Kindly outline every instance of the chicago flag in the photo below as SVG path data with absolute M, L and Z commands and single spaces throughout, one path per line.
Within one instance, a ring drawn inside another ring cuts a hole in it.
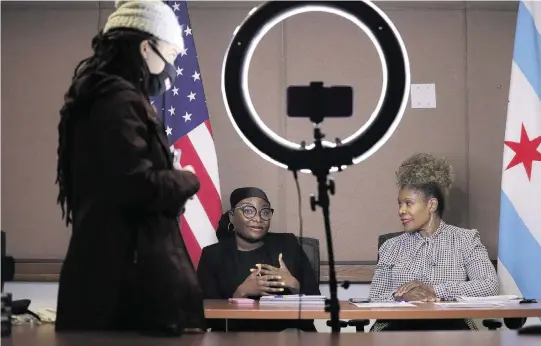
M 520 1 L 516 29 L 504 145 L 501 193 L 498 262 L 498 274 L 500 278 L 502 294 L 514 294 L 528 298 L 534 298 L 541 301 L 541 215 L 541 6 L 541 2 L 532 1 L 526 2 Z M 535 322 L 540 323 L 538 318 L 528 320 L 528 324 Z

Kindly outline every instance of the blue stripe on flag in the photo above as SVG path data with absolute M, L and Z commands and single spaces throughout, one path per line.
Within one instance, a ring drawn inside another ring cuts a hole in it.
M 498 257 L 513 278 L 524 297 L 541 300 L 541 276 L 539 273 L 539 265 L 541 262 L 541 246 L 523 222 L 506 194 L 502 190 L 501 198 L 499 241 Z
M 514 55 L 513 59 L 527 79 L 538 96 L 541 100 L 541 36 L 538 30 L 541 30 L 541 18 L 537 18 L 539 28 L 536 28 L 535 19 L 521 0 L 519 7 L 514 47 Z

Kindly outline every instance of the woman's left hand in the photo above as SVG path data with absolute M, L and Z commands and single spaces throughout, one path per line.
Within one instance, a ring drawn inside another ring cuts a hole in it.
M 293 294 L 299 293 L 300 286 L 298 281 L 290 272 L 282 258 L 282 254 L 280 254 L 278 259 L 280 267 L 279 268 L 266 264 L 261 264 L 257 266 L 261 275 L 277 275 L 281 277 L 284 284 Z

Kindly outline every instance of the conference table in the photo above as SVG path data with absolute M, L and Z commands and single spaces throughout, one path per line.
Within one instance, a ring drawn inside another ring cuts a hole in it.
M 440 332 L 388 332 L 366 333 L 343 333 L 339 334 L 321 333 L 298 333 L 294 332 L 274 333 L 210 333 L 187 335 L 171 338 L 163 338 L 144 336 L 133 333 L 101 333 L 91 332 L 55 333 L 53 324 L 31 326 L 14 326 L 11 337 L 2 339 L 2 346 L 86 346 L 103 345 L 126 346 L 241 346 L 245 345 L 272 346 L 280 345 L 295 346 L 411 346 L 425 345 L 434 346 L 453 346 L 460 345 L 483 346 L 540 346 L 541 337 L 537 335 L 518 335 L 515 331 L 494 332 L 482 331 L 478 332 L 464 331 Z
M 272 333 L 210 333 L 187 335 L 177 338 L 158 338 L 132 333 L 99 333 L 93 332 L 55 333 L 53 324 L 13 326 L 11 337 L 2 338 L 2 345 L 15 346 L 72 346 L 100 345 L 131 346 L 236 346 L 252 344 L 263 346 L 287 345 L 292 346 L 322 346 L 326 345 L 339 346 L 359 345 L 368 346 L 416 346 L 422 344 L 444 346 L 455 346 L 459 344 L 469 344 L 473 346 L 541 346 L 541 337 L 537 335 L 518 335 L 516 331 L 501 331 L 397 332 L 359 333 L 342 333 L 335 335 L 328 333 L 298 333 L 294 332 Z M 346 302 L 341 302 L 340 319 L 434 319 L 457 318 L 517 318 L 541 316 L 541 303 L 525 304 L 511 303 L 504 306 L 475 308 L 461 307 L 441 307 L 432 303 L 416 304 L 416 307 L 382 308 L 360 308 Z M 226 300 L 206 300 L 204 304 L 206 317 L 216 319 L 299 319 L 298 305 L 283 306 L 261 306 L 257 303 L 250 306 L 239 305 L 230 303 Z M 324 307 L 302 306 L 300 313 L 300 319 L 329 319 L 329 313 L 325 312 Z
M 490 318 L 508 318 L 541 317 L 541 303 L 520 304 L 516 302 L 497 307 L 464 307 L 460 306 L 454 307 L 442 307 L 432 303 L 415 304 L 417 307 L 375 308 L 357 307 L 345 301 L 340 301 L 340 318 L 345 320 L 354 319 L 454 319 L 461 318 L 483 319 Z M 204 300 L 205 318 L 215 319 L 299 319 L 298 305 L 272 306 L 261 306 L 257 303 L 253 305 L 241 305 L 230 303 L 226 300 Z M 324 311 L 324 306 L 301 306 L 300 319 L 329 319 L 329 313 Z

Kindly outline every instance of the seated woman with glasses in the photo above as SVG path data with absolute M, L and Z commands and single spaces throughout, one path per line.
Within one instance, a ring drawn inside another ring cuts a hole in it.
M 219 242 L 203 249 L 197 272 L 199 280 L 205 299 L 251 298 L 256 299 L 265 295 L 300 294 L 319 295 L 320 291 L 314 271 L 304 251 L 292 233 L 269 233 L 273 210 L 266 194 L 258 188 L 245 187 L 236 189 L 231 193 L 230 200 L 231 209 L 222 216 L 217 233 Z M 298 329 L 306 331 L 316 331 L 312 320 L 238 320 L 229 319 L 227 326 L 227 331 L 281 331 L 287 329 Z M 225 331 L 225 321 L 217 320 L 209 320 L 209 327 L 214 331 Z
M 443 221 L 446 197 L 453 181 L 452 168 L 445 159 L 422 153 L 414 155 L 403 162 L 396 173 L 398 189 L 398 213 L 404 230 L 403 234 L 387 240 L 379 249 L 379 258 L 372 281 L 369 298 L 374 301 L 388 301 L 399 300 L 433 302 L 441 300 L 453 300 L 459 297 L 480 297 L 496 295 L 500 292 L 498 278 L 477 230 L 457 227 Z M 477 330 L 476 324 L 470 319 L 452 319 L 448 320 L 432 319 L 414 319 L 410 320 L 377 320 L 371 331 L 426 330 Z

